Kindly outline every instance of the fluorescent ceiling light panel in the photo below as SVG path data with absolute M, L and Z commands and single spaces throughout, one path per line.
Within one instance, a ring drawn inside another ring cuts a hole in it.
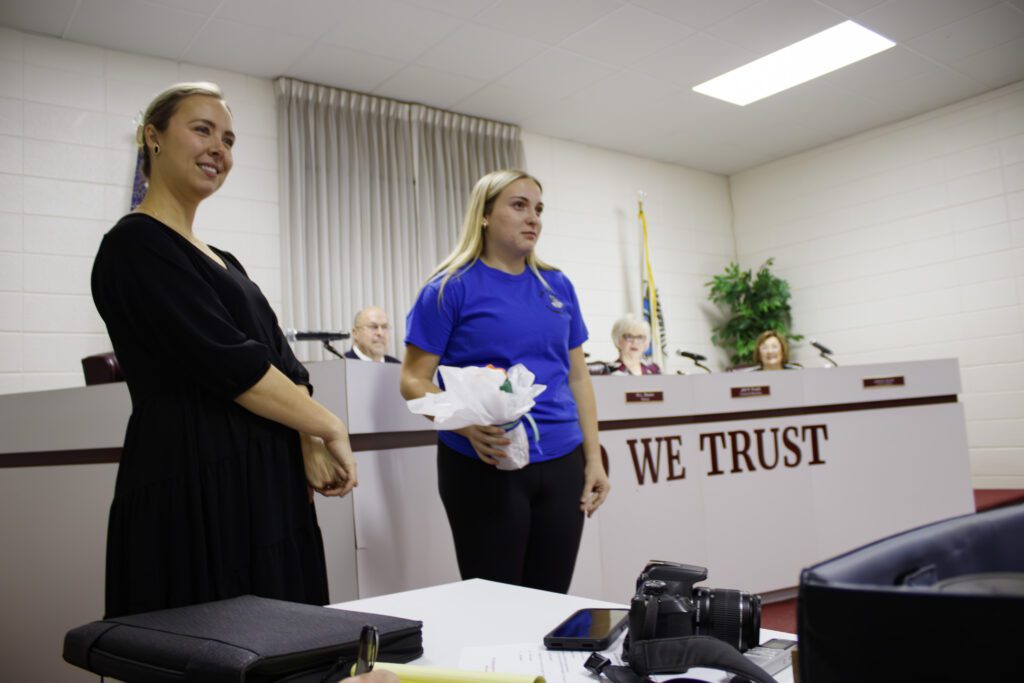
M 694 87 L 693 91 L 743 106 L 818 77 L 893 47 L 895 43 L 851 21 L 846 21 Z

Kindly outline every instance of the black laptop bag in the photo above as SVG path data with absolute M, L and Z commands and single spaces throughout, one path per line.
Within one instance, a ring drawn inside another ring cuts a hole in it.
M 422 623 L 401 618 L 286 602 L 248 595 L 225 600 L 96 621 L 69 631 L 65 638 L 63 654 L 65 661 L 94 673 L 130 683 L 322 683 L 328 683 L 346 677 L 357 656 L 359 635 L 364 624 L 376 625 L 380 634 L 379 661 L 404 663 L 422 656 Z

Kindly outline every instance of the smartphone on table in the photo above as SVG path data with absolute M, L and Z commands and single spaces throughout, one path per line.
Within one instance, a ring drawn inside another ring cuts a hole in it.
M 544 637 L 543 642 L 548 649 L 581 650 L 606 650 L 627 626 L 629 610 L 624 608 L 584 608 L 576 611 Z

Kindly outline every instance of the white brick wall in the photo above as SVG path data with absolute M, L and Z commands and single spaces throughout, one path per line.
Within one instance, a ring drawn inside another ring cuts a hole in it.
M 725 360 L 725 356 L 709 343 L 712 324 L 702 312 L 706 296 L 705 283 L 734 257 L 728 181 L 725 177 L 529 133 L 523 135 L 529 171 L 544 184 L 544 233 L 537 249 L 540 257 L 565 271 L 576 287 L 591 337 L 584 347 L 593 360 L 613 360 L 617 354 L 610 336 L 613 323 L 624 312 L 640 313 L 640 280 L 641 232 L 637 216 L 637 190 L 646 190 L 645 212 L 648 222 L 654 277 L 663 301 L 669 352 L 682 348 Z M 694 368 L 688 359 L 669 358 L 667 371 Z
M 277 309 L 281 296 L 275 107 L 270 81 L 9 31 L 0 32 L 0 219 L 0 393 L 81 385 L 80 357 L 111 348 L 102 324 L 91 303 L 88 277 L 100 237 L 127 209 L 134 166 L 133 118 L 159 88 L 178 80 L 213 80 L 221 85 L 229 99 L 239 137 L 232 176 L 219 193 L 201 206 L 195 228 L 209 242 L 236 253 Z M 726 178 L 526 133 L 527 157 L 547 188 L 548 214 L 542 253 L 569 272 L 580 291 L 593 339 L 586 348 L 596 358 L 614 358 L 609 330 L 616 317 L 639 303 L 639 245 L 636 215 L 636 189 L 646 189 L 656 277 L 666 310 L 670 349 L 683 347 L 712 355 L 709 324 L 698 310 L 704 298 L 703 283 L 732 257 L 731 215 Z
M 237 141 L 234 170 L 222 190 L 199 208 L 194 229 L 206 240 L 237 255 L 279 311 L 280 293 L 279 230 L 275 106 L 272 85 L 268 80 L 0 29 L 0 208 L 0 394 L 82 385 L 81 357 L 111 349 L 105 329 L 91 301 L 88 275 L 101 236 L 128 210 L 135 159 L 133 119 L 158 91 L 179 80 L 211 80 L 222 86 L 233 112 Z
M 740 174 L 731 179 L 524 132 L 529 169 L 544 182 L 547 213 L 540 255 L 568 272 L 578 289 L 592 336 L 585 349 L 600 360 L 615 356 L 608 331 L 618 314 L 639 307 L 639 245 L 635 190 L 645 189 L 655 273 L 665 308 L 670 352 L 683 348 L 707 354 L 721 368 L 727 358 L 709 343 L 715 312 L 707 303 L 704 283 L 737 254 L 745 268 L 776 256 L 778 272 L 793 285 L 797 329 L 833 345 L 843 363 L 957 356 L 961 362 L 975 485 L 1024 487 L 1024 83 Z M 89 295 L 88 274 L 99 238 L 127 210 L 133 169 L 133 118 L 159 88 L 179 80 L 215 80 L 230 100 L 239 137 L 235 170 L 223 189 L 200 207 L 195 229 L 211 243 L 235 252 L 278 310 L 281 295 L 275 110 L 271 81 L 0 29 L 0 394 L 82 384 L 79 358 L 110 347 Z M 814 365 L 817 356 L 801 347 L 795 358 Z M 668 370 L 692 368 L 687 360 L 671 359 Z
M 1024 487 L 1024 82 L 979 97 L 731 177 L 738 256 L 745 268 L 775 256 L 777 273 L 792 284 L 796 331 L 819 338 L 836 352 L 839 362 L 856 363 L 956 356 L 961 364 L 974 485 L 981 488 Z M 804 345 L 796 350 L 796 358 L 811 366 L 819 363 L 815 351 Z

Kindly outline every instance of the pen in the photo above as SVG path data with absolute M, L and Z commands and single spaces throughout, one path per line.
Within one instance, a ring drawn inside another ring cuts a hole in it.
M 353 673 L 354 676 L 372 671 L 377 659 L 379 644 L 379 632 L 375 626 L 367 624 L 363 626 L 360 636 L 357 659 Z

